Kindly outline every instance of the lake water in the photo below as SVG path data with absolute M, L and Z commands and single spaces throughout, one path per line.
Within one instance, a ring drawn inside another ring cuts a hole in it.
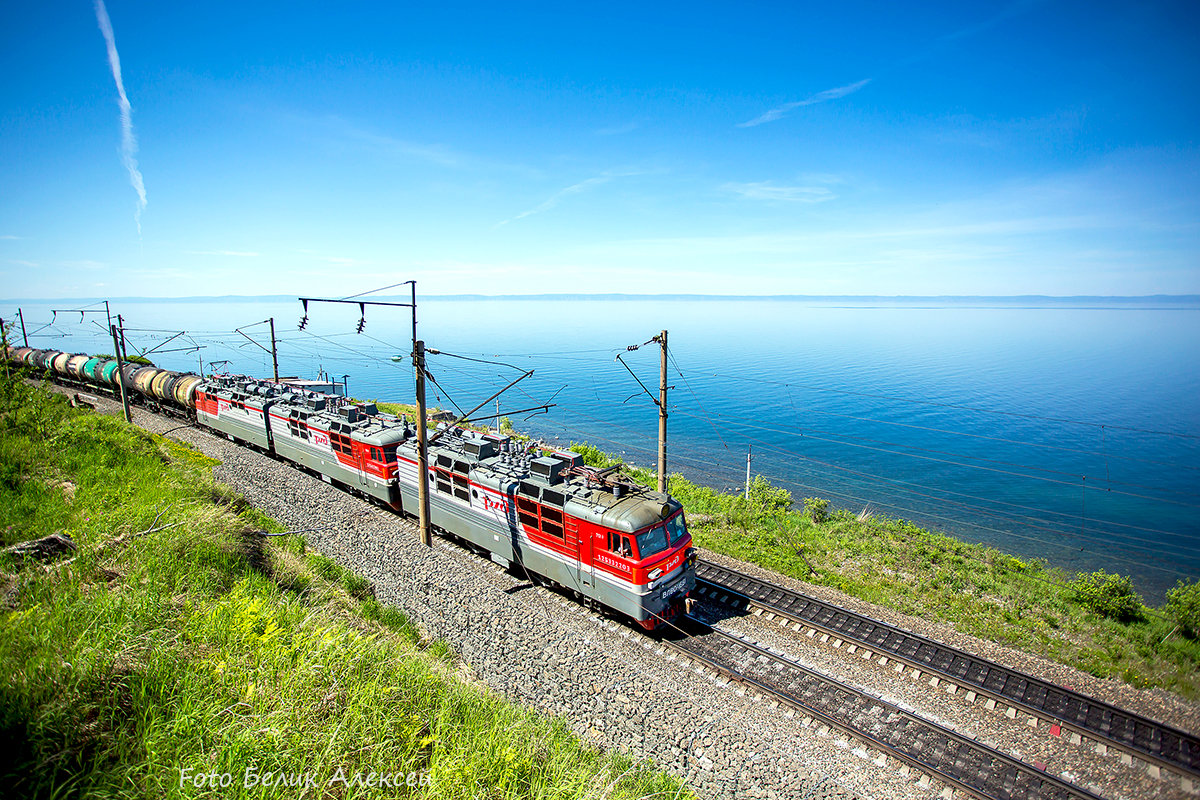
M 502 396 L 499 410 L 523 430 L 552 442 L 587 441 L 642 465 L 654 465 L 658 409 L 615 355 L 657 396 L 659 351 L 654 343 L 629 352 L 665 328 L 669 333 L 669 469 L 718 488 L 741 487 L 750 450 L 753 471 L 802 497 L 824 495 L 840 506 L 900 517 L 1070 570 L 1102 568 L 1132 575 L 1145 598 L 1156 603 L 1179 578 L 1200 576 L 1200 304 L 1189 303 L 1064 302 L 1038 305 L 1020 301 L 660 300 L 465 300 L 420 298 L 419 335 L 442 355 L 429 355 L 431 404 L 469 409 L 527 369 L 535 373 Z M 350 392 L 358 397 L 411 400 L 412 366 L 390 360 L 411 350 L 409 309 L 368 308 L 364 334 L 355 334 L 358 307 L 312 305 L 306 330 L 297 331 L 300 303 L 260 300 L 232 302 L 119 302 L 131 343 L 163 366 L 184 370 L 227 359 L 233 371 L 269 377 L 271 357 L 232 330 L 275 317 L 281 374 L 349 376 Z M 62 313 L 30 338 L 33 346 L 94 352 L 112 351 L 93 315 Z M 22 306 L 30 333 L 52 320 L 51 309 L 78 305 L 27 303 Z M 268 343 L 266 324 L 243 328 L 260 343 Z M 550 412 L 531 416 L 516 411 L 551 402 Z

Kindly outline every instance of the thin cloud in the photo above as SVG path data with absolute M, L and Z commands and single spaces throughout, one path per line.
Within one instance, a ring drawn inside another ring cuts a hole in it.
M 130 104 L 123 85 L 119 55 L 116 46 L 112 26 L 103 0 L 95 0 L 95 10 L 99 26 L 106 42 L 108 59 L 118 93 L 118 99 L 122 132 L 121 159 L 129 174 L 131 184 L 138 197 L 135 213 L 135 222 L 141 236 L 141 215 L 147 204 L 146 192 L 142 175 L 138 167 L 136 157 L 138 146 L 133 129 Z
M 626 177 L 639 174 L 639 172 L 626 172 L 622 173 L 608 173 L 588 179 L 567 187 L 557 192 L 541 204 L 500 222 L 493 227 L 498 228 L 518 220 L 547 211 L 555 207 L 565 198 L 588 190 L 594 187 L 608 182 L 617 177 Z
M 23 238 L 15 235 L 0 235 L 0 240 L 19 240 Z
M 828 188 L 823 186 L 800 185 L 780 186 L 766 180 L 765 182 L 731 183 L 724 184 L 722 188 L 745 199 L 780 202 L 819 203 L 834 199 L 836 195 Z
M 189 251 L 190 254 L 197 255 L 222 256 L 229 257 L 242 257 L 246 258 L 259 257 L 260 253 L 256 252 L 244 251 L 220 250 L 212 251 Z
M 819 92 L 803 100 L 788 103 L 769 110 L 756 118 L 742 123 L 738 123 L 736 127 L 753 127 L 780 119 L 791 111 L 797 108 L 821 103 L 841 98 L 858 91 L 871 82 L 871 77 L 845 86 L 837 87 Z

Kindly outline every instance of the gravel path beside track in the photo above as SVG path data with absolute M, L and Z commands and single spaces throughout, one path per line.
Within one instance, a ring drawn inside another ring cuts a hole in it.
M 653 640 L 442 540 L 428 550 L 418 544 L 414 526 L 287 465 L 172 419 L 136 409 L 135 422 L 146 429 L 186 441 L 223 463 L 213 469 L 215 477 L 245 495 L 248 501 L 293 529 L 320 528 L 306 536 L 310 546 L 373 582 L 378 600 L 399 607 L 429 635 L 448 641 L 477 681 L 512 699 L 562 717 L 581 736 L 603 747 L 646 759 L 683 778 L 702 796 L 738 798 L 900 798 L 937 796 L 937 790 L 868 760 L 857 742 L 804 727 L 771 704 L 746 697 L 741 690 L 662 656 Z M 1110 759 L 1096 766 L 1060 740 L 1018 728 L 1018 723 L 898 676 L 869 662 L 857 665 L 827 647 L 803 647 L 759 617 L 730 618 L 726 624 L 759 635 L 776 647 L 911 709 L 1001 747 L 1073 772 L 1080 784 L 1109 784 L 1104 793 L 1113 797 L 1176 796 L 1166 785 L 1115 772 Z M 945 627 L 906 617 L 829 590 L 773 576 L 779 582 L 1053 680 L 1190 730 L 1200 724 L 1200 710 L 1164 692 L 1143 692 L 963 635 Z M 119 404 L 101 398 L 98 410 L 119 414 Z M 762 570 L 726 559 L 734 567 L 757 575 Z

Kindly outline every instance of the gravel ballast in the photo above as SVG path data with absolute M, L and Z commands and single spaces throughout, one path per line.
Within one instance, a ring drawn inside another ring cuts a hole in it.
M 291 529 L 317 529 L 305 535 L 310 546 L 372 582 L 378 600 L 401 608 L 426 634 L 448 642 L 478 682 L 514 700 L 562 717 L 579 735 L 601 747 L 646 759 L 687 781 L 701 796 L 741 798 L 897 798 L 937 796 L 942 788 L 902 773 L 895 762 L 880 763 L 856 741 L 800 724 L 800 719 L 663 652 L 658 644 L 621 623 L 536 585 L 448 542 L 436 539 L 432 549 L 419 545 L 414 524 L 360 500 L 286 464 L 170 418 L 136 410 L 135 422 L 150 431 L 167 432 L 221 461 L 213 476 Z M 720 623 L 920 714 L 1026 758 L 1042 760 L 1113 797 L 1176 796 L 1179 784 L 1147 779 L 1145 771 L 1123 767 L 1110 756 L 1091 758 L 1062 740 L 1046 741 L 1047 735 L 914 681 L 906 681 L 881 667 L 813 644 L 758 617 L 730 618 Z M 1048 662 L 822 589 L 772 575 L 770 579 L 906 628 L 1191 730 L 1200 716 L 1196 708 L 1166 693 L 1142 692 Z M 119 413 L 119 404 L 101 399 L 98 410 Z M 752 566 L 724 559 L 738 570 L 764 574 Z

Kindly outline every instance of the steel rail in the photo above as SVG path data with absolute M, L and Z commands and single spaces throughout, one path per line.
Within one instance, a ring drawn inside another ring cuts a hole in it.
M 733 680 L 780 701 L 825 724 L 861 740 L 879 752 L 980 800 L 1097 800 L 1101 796 L 965 736 L 924 719 L 854 687 L 818 673 L 748 641 L 705 625 L 703 634 L 678 641 L 663 640 L 663 644 Z
M 1200 775 L 1200 740 L 1196 736 L 1069 689 L 1019 672 L 954 647 L 933 641 L 890 624 L 702 559 L 697 564 L 698 593 L 714 598 L 723 593 L 751 603 L 787 619 L 834 636 L 924 672 L 941 677 L 953 685 L 1012 706 L 1096 742 L 1132 753 L 1154 766 L 1193 776 Z

